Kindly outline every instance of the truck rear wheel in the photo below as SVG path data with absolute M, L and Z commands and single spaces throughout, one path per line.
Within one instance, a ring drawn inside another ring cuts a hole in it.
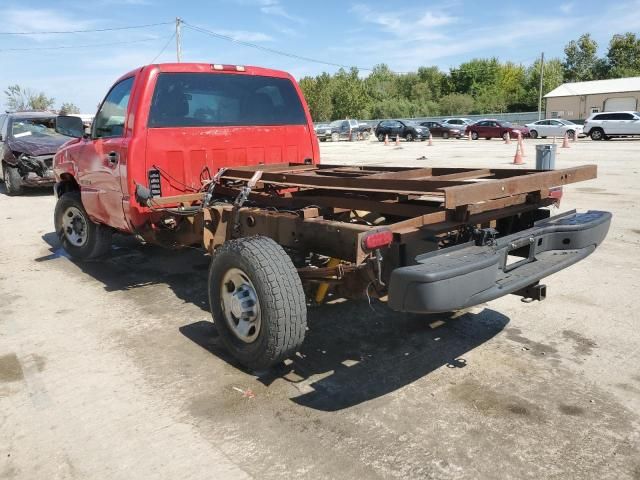
M 294 354 L 302 346 L 307 326 L 305 297 L 301 282 L 293 263 L 281 246 L 268 237 L 256 236 L 227 241 L 214 253 L 209 271 L 209 280 L 208 284 L 210 307 L 216 327 L 225 346 L 240 363 L 253 370 L 264 370 Z
M 79 260 L 89 260 L 103 256 L 109 252 L 111 245 L 112 231 L 109 227 L 92 222 L 82 204 L 80 192 L 72 191 L 64 194 L 58 199 L 54 213 L 54 226 L 59 239 L 64 249 L 72 257 Z

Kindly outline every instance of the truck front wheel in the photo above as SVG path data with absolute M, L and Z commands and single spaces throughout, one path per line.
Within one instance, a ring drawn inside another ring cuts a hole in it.
M 58 199 L 54 213 L 54 226 L 59 239 L 64 249 L 72 257 L 79 260 L 89 260 L 103 256 L 111 249 L 111 243 L 112 231 L 109 227 L 92 222 L 82 204 L 80 192 L 72 191 L 64 194 Z
M 19 172 L 18 168 L 13 166 L 8 165 L 3 163 L 3 178 L 5 185 L 5 189 L 6 193 L 10 196 L 14 196 L 21 195 L 23 192 L 22 179 Z
M 210 267 L 208 284 L 210 307 L 217 330 L 224 345 L 239 362 L 250 369 L 258 371 L 266 369 L 294 354 L 302 346 L 307 326 L 305 297 L 301 282 L 293 263 L 281 246 L 268 237 L 255 236 L 227 241 L 214 253 Z

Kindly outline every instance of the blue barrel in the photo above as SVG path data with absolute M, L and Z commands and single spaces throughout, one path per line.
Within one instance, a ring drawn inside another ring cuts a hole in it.
M 543 144 L 539 145 L 536 145 L 536 170 L 551 170 L 555 169 L 555 164 L 556 152 L 557 144 Z

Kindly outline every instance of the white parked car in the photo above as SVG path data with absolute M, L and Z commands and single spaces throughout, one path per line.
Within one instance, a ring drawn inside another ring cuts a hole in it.
M 640 112 L 628 111 L 622 111 L 620 112 L 605 112 L 592 114 L 584 123 L 584 134 L 590 136 L 592 140 L 598 140 L 607 139 L 617 136 L 640 136 Z
M 475 122 L 471 119 L 458 117 L 459 118 L 449 118 L 440 121 L 447 126 L 454 128 L 459 128 L 463 131 L 466 126 Z
M 534 139 L 540 137 L 544 138 L 552 136 L 563 137 L 567 133 L 568 137 L 574 139 L 576 134 L 579 136 L 583 134 L 583 126 L 574 123 L 568 120 L 560 119 L 546 119 L 531 123 L 525 124 L 529 129 L 530 137 Z

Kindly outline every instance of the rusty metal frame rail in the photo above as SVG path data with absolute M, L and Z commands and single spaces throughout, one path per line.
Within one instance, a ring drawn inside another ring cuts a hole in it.
M 293 164 L 288 172 L 283 165 L 263 171 L 261 180 L 264 184 L 282 187 L 319 188 L 334 190 L 384 192 L 408 195 L 421 195 L 428 194 L 444 196 L 444 208 L 453 209 L 459 206 L 520 194 L 541 191 L 549 188 L 586 180 L 596 178 L 597 170 L 595 164 L 557 170 L 547 171 L 504 169 L 407 168 L 383 169 L 376 168 L 340 167 L 323 165 L 313 168 L 297 169 Z M 262 169 L 262 164 L 251 168 L 237 169 L 228 169 L 221 179 L 247 181 L 255 170 Z M 359 176 L 342 176 L 348 171 Z
M 283 164 L 248 166 L 225 170 L 214 187 L 215 196 L 233 201 L 257 172 L 261 172 L 261 179 L 246 196 L 253 206 L 239 208 L 239 218 L 255 225 L 257 230 L 244 225 L 243 234 L 266 232 L 286 246 L 305 244 L 309 248 L 320 248 L 341 258 L 359 262 L 364 258 L 359 243 L 359 238 L 375 226 L 336 220 L 342 212 L 361 210 L 388 216 L 385 225 L 399 242 L 421 233 L 450 231 L 464 224 L 481 224 L 548 205 L 556 200 L 549 197 L 549 188 L 595 178 L 597 173 L 595 165 L 590 165 L 550 171 L 474 168 L 428 168 Z M 154 206 L 182 205 L 191 206 L 203 203 L 205 192 L 152 199 Z M 225 217 L 232 204 L 218 208 L 220 218 Z M 205 221 L 213 221 L 213 208 L 206 208 Z M 217 238 L 221 231 L 216 229 L 216 242 L 225 238 Z

